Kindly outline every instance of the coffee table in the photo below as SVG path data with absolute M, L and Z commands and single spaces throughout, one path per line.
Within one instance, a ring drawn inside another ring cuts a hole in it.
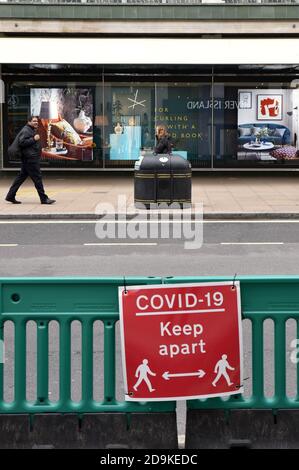
M 261 158 L 263 152 L 272 150 L 274 148 L 274 144 L 270 142 L 266 142 L 264 143 L 259 143 L 261 144 L 253 143 L 247 143 L 243 145 L 243 147 L 245 150 L 245 160 L 248 152 L 254 153 Z

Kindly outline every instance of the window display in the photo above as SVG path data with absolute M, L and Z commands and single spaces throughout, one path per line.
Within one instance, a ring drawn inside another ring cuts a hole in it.
M 93 98 L 91 89 L 75 88 L 30 88 L 30 100 L 31 114 L 39 117 L 39 126 L 38 131 L 41 138 L 42 149 L 41 160 L 71 160 L 92 161 L 93 157 Z
M 2 65 L 2 73 L 6 95 L 2 114 L 3 168 L 17 168 L 21 162 L 9 158 L 6 150 L 26 121 L 29 113 L 39 115 L 39 131 L 42 142 L 42 165 L 49 168 L 122 169 L 133 169 L 143 150 L 152 151 L 156 144 L 155 130 L 158 125 L 166 126 L 171 142 L 172 152 L 190 161 L 193 169 L 242 168 L 254 167 L 258 168 L 285 165 L 298 165 L 299 90 L 296 65 L 272 68 L 268 65 L 197 66 L 177 65 L 158 66 L 153 65 L 111 66 L 94 66 L 94 71 L 83 65 L 66 65 L 44 66 L 42 75 L 40 71 L 41 65 Z M 69 83 L 69 76 L 77 77 L 75 82 Z
M 106 166 L 114 165 L 114 161 L 122 161 L 133 162 L 139 159 L 141 151 L 144 147 L 152 147 L 154 140 L 154 133 L 153 129 L 154 123 L 154 103 L 152 99 L 153 93 L 153 86 L 150 84 L 131 83 L 129 87 L 127 83 L 120 83 L 116 85 L 112 83 L 106 85 L 105 89 L 108 109 L 111 105 L 111 120 L 112 124 L 109 135 L 109 151 L 106 157 Z
M 294 122 L 292 112 L 284 112 L 283 107 L 283 102 L 290 103 L 289 107 L 297 105 L 297 97 L 293 90 L 289 89 L 279 90 L 273 88 L 262 94 L 259 89 L 243 90 L 239 93 L 249 93 L 252 97 L 252 107 L 248 109 L 239 106 L 238 111 L 238 150 L 237 157 L 239 161 L 246 160 L 267 161 L 273 162 L 284 159 L 295 159 L 296 147 L 293 146 L 295 138 L 295 134 L 294 130 L 296 125 Z M 279 148 L 288 147 L 289 152 L 279 152 Z

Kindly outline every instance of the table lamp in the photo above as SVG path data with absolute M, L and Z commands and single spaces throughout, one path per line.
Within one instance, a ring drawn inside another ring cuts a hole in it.
M 41 104 L 40 112 L 39 116 L 41 120 L 42 119 L 47 120 L 47 148 L 50 149 L 51 147 L 51 120 L 54 119 L 58 119 L 58 112 L 57 105 L 55 102 L 49 101 L 42 101 Z

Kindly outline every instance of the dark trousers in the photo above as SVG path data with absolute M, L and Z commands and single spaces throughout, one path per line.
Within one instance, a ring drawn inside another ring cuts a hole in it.
M 29 175 L 32 180 L 39 195 L 41 202 L 45 201 L 48 197 L 44 190 L 40 168 L 40 164 L 38 161 L 28 162 L 23 161 L 21 165 L 21 169 L 14 181 L 8 192 L 7 197 L 10 198 L 15 198 L 17 191 L 27 178 Z

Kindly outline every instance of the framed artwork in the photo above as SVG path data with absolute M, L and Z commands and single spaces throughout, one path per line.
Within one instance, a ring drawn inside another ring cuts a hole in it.
M 283 104 L 283 95 L 275 94 L 265 94 L 261 95 L 257 95 L 257 120 L 271 120 L 269 121 L 278 120 L 282 120 Z
M 244 91 L 246 92 L 239 92 L 239 109 L 251 109 L 252 107 L 252 93 L 250 92 Z

